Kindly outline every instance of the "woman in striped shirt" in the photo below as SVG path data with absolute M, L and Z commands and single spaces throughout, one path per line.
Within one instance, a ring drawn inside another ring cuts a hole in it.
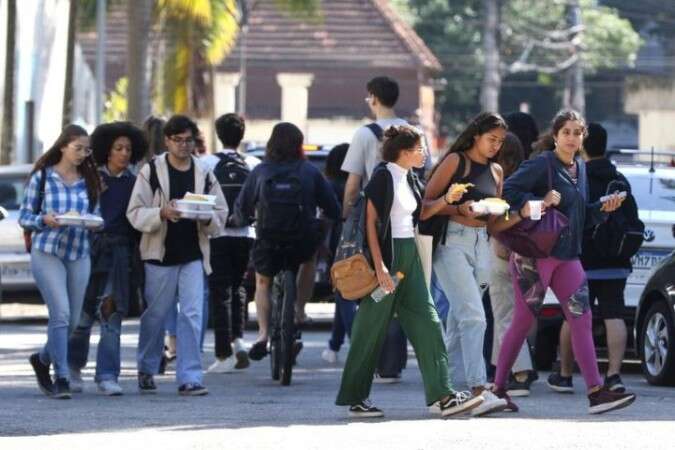
M 67 213 L 74 215 L 97 214 L 96 207 L 100 191 L 100 180 L 91 153 L 87 131 L 76 125 L 68 125 L 63 130 L 52 147 L 36 162 L 28 184 L 20 212 L 19 224 L 32 232 L 31 267 L 38 288 L 48 308 L 49 315 L 47 343 L 39 352 L 31 355 L 30 360 L 42 392 L 54 398 L 70 398 L 68 358 L 68 337 L 79 320 L 90 271 L 89 231 L 85 228 L 61 225 L 56 217 Z M 56 381 L 50 378 L 50 366 L 53 362 Z

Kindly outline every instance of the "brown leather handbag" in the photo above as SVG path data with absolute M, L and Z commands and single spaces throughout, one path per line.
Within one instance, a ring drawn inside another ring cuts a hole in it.
M 365 233 L 366 202 L 362 193 L 357 200 L 349 216 L 343 226 L 339 244 L 336 250 L 335 261 L 331 268 L 331 278 L 333 285 L 346 300 L 358 300 L 370 294 L 379 284 L 371 263 L 367 250 L 364 245 Z
M 334 286 L 340 293 L 343 298 L 347 300 L 358 300 L 370 294 L 379 284 L 377 277 L 369 262 L 363 253 L 357 253 L 345 259 L 335 262 L 331 268 L 331 278 Z

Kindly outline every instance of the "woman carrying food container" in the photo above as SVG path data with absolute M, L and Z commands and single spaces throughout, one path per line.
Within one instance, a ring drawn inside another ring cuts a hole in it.
M 446 343 L 448 351 L 450 379 L 454 380 L 463 378 L 474 396 L 483 396 L 484 402 L 472 411 L 472 415 L 480 416 L 503 410 L 507 407 L 506 401 L 495 396 L 486 388 L 486 368 L 483 351 L 486 320 L 482 300 L 483 292 L 488 281 L 490 254 L 486 224 L 491 213 L 502 213 L 506 211 L 500 200 L 503 179 L 502 168 L 492 161 L 500 150 L 506 134 L 506 123 L 499 114 L 484 112 L 475 117 L 432 171 L 426 189 L 421 219 L 425 220 L 437 215 L 447 216 L 447 229 L 434 253 L 433 268 L 435 280 L 449 301 L 449 310 L 446 323 Z M 464 194 L 456 204 L 440 202 L 451 183 L 455 188 L 464 190 Z M 464 367 L 464 373 L 459 373 L 459 361 Z
M 126 211 L 136 178 L 129 168 L 145 156 L 147 145 L 142 131 L 128 122 L 114 122 L 98 126 L 91 135 L 90 142 L 102 182 L 100 205 L 101 215 L 105 222 L 103 229 L 92 234 L 91 250 L 92 268 L 84 305 L 78 326 L 70 336 L 68 360 L 70 369 L 71 390 L 78 393 L 84 389 L 81 371 L 87 364 L 91 331 L 95 320 L 100 320 L 101 330 L 97 351 L 95 381 L 100 393 L 111 396 L 123 394 L 118 379 L 120 372 L 120 339 L 122 319 L 128 312 L 131 299 L 135 298 L 139 284 L 138 274 L 140 269 L 136 255 L 139 235 L 131 226 L 126 216 Z
M 504 196 L 516 213 L 508 222 L 500 217 L 489 223 L 490 232 L 514 250 L 510 262 L 515 294 L 513 320 L 503 339 L 495 375 L 495 394 L 508 400 L 505 390 L 509 372 L 544 300 L 546 290 L 550 287 L 558 300 L 571 332 L 574 355 L 586 383 L 589 402 L 589 413 L 598 414 L 625 407 L 634 402 L 635 394 L 614 392 L 605 387 L 599 374 L 592 331 L 592 321 L 586 277 L 579 258 L 584 229 L 598 224 L 605 220 L 608 213 L 620 207 L 623 198 L 618 192 L 592 203 L 588 202 L 588 183 L 585 163 L 579 155 L 586 132 L 586 123 L 576 111 L 563 111 L 553 119 L 551 133 L 545 137 L 547 150 L 525 162 L 507 180 L 504 187 Z M 559 231 L 548 256 L 526 255 L 525 250 L 518 247 L 519 254 L 515 253 L 517 243 L 530 241 L 536 229 L 514 241 L 507 238 L 515 234 L 509 230 L 523 221 L 536 222 L 544 219 L 544 214 L 548 216 L 552 228 L 558 227 Z M 556 218 L 561 225 L 554 225 L 551 218 Z
M 478 406 L 483 400 L 452 389 L 448 375 L 448 358 L 443 340 L 441 324 L 429 293 L 415 241 L 415 226 L 421 208 L 420 187 L 411 169 L 424 166 L 425 157 L 420 134 L 414 128 L 404 125 L 390 128 L 386 131 L 382 149 L 383 162 L 376 167 L 364 192 L 367 200 L 366 215 L 366 231 L 367 243 L 380 287 L 368 296 L 362 299 L 353 324 L 350 349 L 346 360 L 336 404 L 350 406 L 349 416 L 366 418 L 383 416 L 383 412 L 368 400 L 377 361 L 392 317 L 396 313 L 415 350 L 424 383 L 427 406 L 438 402 L 443 416 L 455 415 Z M 442 202 L 458 199 L 456 192 L 447 191 L 440 197 Z
M 68 337 L 78 324 L 90 271 L 90 259 L 89 228 L 99 227 L 104 223 L 98 215 L 97 203 L 100 193 L 100 180 L 91 153 L 87 131 L 76 125 L 68 125 L 63 130 L 51 148 L 36 162 L 27 186 L 20 212 L 19 224 L 30 233 L 27 243 L 31 256 L 31 269 L 38 288 L 48 308 L 47 344 L 37 353 L 32 354 L 29 360 L 35 372 L 40 390 L 52 398 L 67 399 L 71 397 L 68 362 Z M 50 370 L 51 363 L 54 367 L 55 381 L 51 379 Z

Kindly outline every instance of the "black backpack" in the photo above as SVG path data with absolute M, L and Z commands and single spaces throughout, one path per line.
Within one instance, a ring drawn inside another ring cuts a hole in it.
M 639 218 L 637 205 L 633 196 L 629 191 L 629 186 L 621 180 L 614 180 L 607 185 L 607 195 L 616 191 L 625 191 L 629 192 L 626 198 L 619 209 L 610 213 L 606 221 L 594 227 L 592 234 L 592 239 L 594 252 L 597 256 L 609 258 L 629 259 L 638 252 L 644 240 L 645 225 Z
M 235 152 L 229 153 L 217 153 L 215 154 L 220 160 L 212 171 L 220 185 L 227 202 L 230 212 L 234 211 L 234 206 L 237 198 L 246 180 L 250 173 L 250 169 L 241 155 Z
M 304 205 L 300 169 L 302 161 L 290 167 L 278 167 L 275 172 L 261 183 L 256 210 L 256 233 L 258 238 L 278 242 L 299 241 L 306 238 L 309 230 L 310 212 L 305 210 Z

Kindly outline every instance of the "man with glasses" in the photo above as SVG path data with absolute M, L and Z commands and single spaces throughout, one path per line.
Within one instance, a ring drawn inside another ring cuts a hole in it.
M 142 233 L 140 249 L 145 269 L 145 297 L 148 307 L 141 316 L 138 355 L 138 384 L 141 393 L 156 393 L 153 375 L 158 373 L 163 348 L 164 322 L 177 297 L 180 309 L 177 319 L 177 355 L 176 376 L 180 395 L 196 396 L 209 393 L 202 383 L 202 369 L 200 359 L 200 347 L 204 294 L 204 272 L 211 274 L 209 236 L 218 233 L 226 221 L 228 208 L 219 184 L 211 172 L 205 169 L 192 154 L 198 132 L 196 124 L 188 117 L 177 115 L 169 119 L 163 129 L 167 153 L 157 156 L 141 169 L 132 193 L 127 215 L 132 226 Z M 189 193 L 216 195 L 215 211 L 211 218 L 198 220 L 183 219 L 180 211 L 176 209 L 175 200 Z

